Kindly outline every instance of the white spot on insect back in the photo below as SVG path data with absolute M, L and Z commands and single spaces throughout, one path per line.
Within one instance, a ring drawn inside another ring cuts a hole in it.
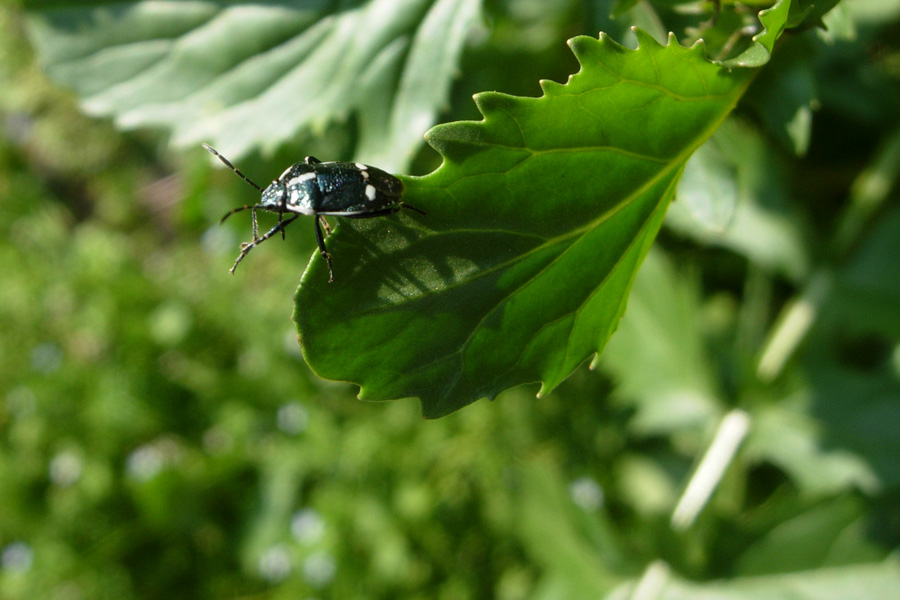
M 365 194 L 369 201 L 374 201 L 376 197 L 376 190 L 374 186 L 368 183 L 365 188 Z
M 356 162 L 354 164 L 358 170 L 362 171 L 366 171 L 368 167 L 367 165 L 360 163 Z
M 364 180 L 368 180 L 369 179 L 369 175 L 368 171 L 364 170 L 360 170 L 362 171 L 359 171 Z
M 305 173 L 291 179 L 287 184 L 289 187 L 298 185 L 306 181 L 316 178 L 316 174 L 311 172 L 309 173 Z

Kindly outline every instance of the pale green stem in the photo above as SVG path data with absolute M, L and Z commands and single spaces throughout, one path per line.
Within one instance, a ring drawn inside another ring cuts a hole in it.
M 670 575 L 670 567 L 664 562 L 658 560 L 650 563 L 638 581 L 629 597 L 629 600 L 657 600 L 661 595 Z
M 778 376 L 787 361 L 800 344 L 818 316 L 819 310 L 831 291 L 832 277 L 828 271 L 822 269 L 813 274 L 801 295 L 787 304 L 779 316 L 762 350 L 757 367 L 757 377 L 764 382 L 770 382 Z
M 727 413 L 720 423 L 713 440 L 685 489 L 671 517 L 671 526 L 677 531 L 683 531 L 691 526 L 708 501 L 719 484 L 727 468 L 731 463 L 737 451 L 749 430 L 751 422 L 750 416 L 742 410 L 736 409 Z

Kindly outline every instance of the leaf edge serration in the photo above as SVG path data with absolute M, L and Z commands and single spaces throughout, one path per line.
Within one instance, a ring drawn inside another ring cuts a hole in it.
M 556 95 L 584 72 L 593 52 L 608 52 L 622 54 L 674 52 L 694 60 L 701 59 L 709 66 L 727 72 L 732 71 L 705 57 L 703 40 L 699 40 L 690 46 L 682 46 L 672 32 L 664 45 L 639 28 L 631 28 L 640 43 L 633 49 L 624 46 L 602 32 L 596 39 L 590 36 L 578 36 L 567 41 L 579 64 L 578 71 L 570 75 L 565 84 L 549 80 L 540 80 L 541 96 L 523 97 L 497 92 L 482 92 L 474 95 L 474 100 L 482 118 L 436 125 L 426 133 L 425 140 L 442 156 L 442 162 L 433 172 L 420 177 L 403 177 L 408 181 L 414 181 L 423 187 L 440 187 L 443 174 L 460 164 L 466 158 L 466 147 L 491 145 L 491 125 L 495 114 L 511 103 L 539 103 Z M 483 398 L 492 399 L 505 390 L 522 385 L 540 384 L 539 396 L 549 393 L 580 366 L 602 353 L 610 337 L 615 331 L 627 305 L 628 293 L 633 283 L 637 268 L 655 237 L 662 219 L 657 213 L 661 206 L 664 214 L 672 193 L 667 193 L 637 234 L 635 241 L 641 244 L 640 255 L 628 279 L 615 317 L 596 336 L 595 348 L 581 356 L 571 368 L 565 367 L 566 373 L 558 377 L 547 377 L 535 372 L 535 380 L 525 381 L 526 376 L 510 384 L 498 379 L 490 381 L 487 385 L 470 388 L 465 398 L 451 398 L 459 376 L 442 388 L 446 391 L 433 398 L 418 394 L 424 418 L 438 418 Z M 413 394 L 405 396 L 381 390 L 376 382 L 374 390 L 370 384 L 352 381 L 353 377 L 339 377 L 360 386 L 359 400 L 382 401 L 404 397 L 417 397 Z M 738 92 L 722 111 L 722 118 L 730 112 L 740 95 Z M 680 169 L 681 163 L 677 160 L 665 169 L 668 174 Z M 676 156 L 685 159 L 702 140 Z M 647 225 L 656 220 L 652 233 L 647 234 Z M 302 334 L 300 339 L 306 355 L 306 348 Z

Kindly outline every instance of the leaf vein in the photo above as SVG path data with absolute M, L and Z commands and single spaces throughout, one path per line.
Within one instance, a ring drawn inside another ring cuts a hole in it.
M 549 239 L 548 242 L 525 253 L 520 256 L 478 273 L 468 281 L 455 284 L 441 289 L 442 292 L 486 275 L 526 257 L 555 243 L 565 241 L 569 238 L 576 237 L 580 239 L 589 232 L 625 208 L 662 176 L 657 176 L 651 180 L 617 205 L 584 227 L 574 230 L 568 234 Z M 578 242 L 577 238 L 548 264 L 539 270 L 534 276 L 529 278 L 498 301 L 494 308 L 486 312 L 472 328 L 471 332 L 457 349 L 406 372 L 410 374 L 418 372 L 447 359 L 459 354 L 462 362 L 461 373 L 465 371 L 465 356 L 464 352 L 477 333 L 483 326 L 485 321 L 501 306 L 526 286 L 538 278 L 560 260 L 570 248 Z

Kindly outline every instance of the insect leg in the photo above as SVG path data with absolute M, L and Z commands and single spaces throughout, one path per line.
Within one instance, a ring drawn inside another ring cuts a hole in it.
M 331 233 L 331 229 L 329 224 L 326 219 L 321 215 L 317 215 L 320 220 L 321 224 L 325 231 L 325 235 L 326 237 L 330 235 Z
M 400 201 L 400 206 L 404 208 L 406 208 L 418 213 L 423 216 L 426 216 L 426 212 L 411 205 L 407 203 L 401 202 Z
M 371 211 L 361 211 L 353 213 L 345 213 L 338 215 L 344 218 L 365 219 L 379 217 L 394 214 L 399 211 L 399 206 L 395 206 L 393 207 L 379 209 Z
M 316 239 L 320 252 L 327 264 L 329 272 L 329 284 L 334 281 L 332 261 L 331 256 L 326 249 L 322 232 L 319 221 L 318 215 L 314 221 L 315 225 Z
M 338 213 L 325 213 L 347 218 L 355 218 L 362 219 L 379 217 L 394 214 L 398 212 L 403 208 L 410 209 L 424 216 L 426 215 L 426 212 L 413 206 L 403 202 L 398 203 L 388 207 L 376 210 Z
M 233 274 L 238 265 L 243 259 L 252 249 L 271 237 L 284 229 L 288 225 L 298 218 L 299 214 L 287 220 L 281 221 L 273 227 L 266 233 L 257 239 L 255 235 L 253 241 L 244 243 L 241 246 L 241 252 L 235 261 L 230 271 Z
M 265 209 L 265 207 L 258 205 L 247 205 L 233 209 L 227 213 L 220 219 L 220 223 L 225 223 L 223 222 L 229 218 L 232 214 L 246 210 L 259 208 L 260 209 Z

